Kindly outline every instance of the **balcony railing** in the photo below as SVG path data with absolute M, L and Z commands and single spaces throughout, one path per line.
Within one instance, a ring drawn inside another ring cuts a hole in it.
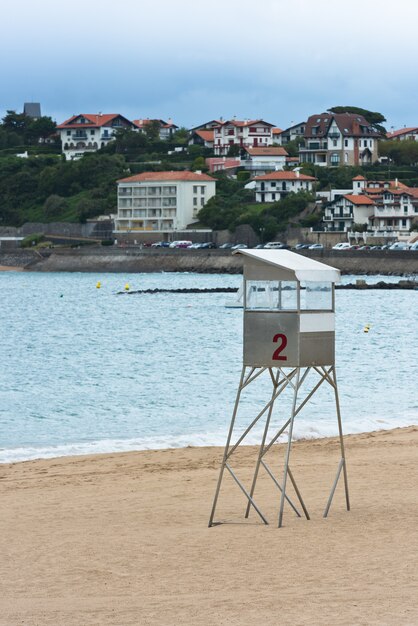
M 340 133 L 338 132 L 329 132 L 328 134 L 328 138 L 329 137 L 333 139 L 336 139 L 340 138 Z
M 304 151 L 311 151 L 326 150 L 328 149 L 327 144 L 326 142 L 312 142 L 307 145 L 305 144 L 300 144 L 299 146 L 299 150 L 300 152 Z

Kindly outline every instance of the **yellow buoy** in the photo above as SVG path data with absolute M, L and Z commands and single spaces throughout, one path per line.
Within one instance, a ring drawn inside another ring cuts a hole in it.
M 99 280 L 96 285 L 96 288 L 99 289 L 101 288 L 101 283 Z
M 130 287 L 128 283 L 124 285 L 126 286 L 124 287 L 125 291 L 129 291 Z

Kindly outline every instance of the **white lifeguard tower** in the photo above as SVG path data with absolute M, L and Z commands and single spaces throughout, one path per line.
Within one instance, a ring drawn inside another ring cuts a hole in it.
M 262 466 L 281 493 L 277 526 L 282 527 L 284 505 L 286 500 L 298 516 L 302 517 L 297 508 L 286 493 L 287 477 L 289 477 L 306 518 L 310 519 L 307 509 L 290 468 L 290 457 L 294 422 L 295 418 L 322 384 L 326 381 L 334 391 L 341 453 L 341 457 L 334 482 L 324 512 L 326 518 L 342 471 L 343 473 L 347 511 L 350 508 L 346 464 L 335 365 L 335 284 L 340 278 L 339 270 L 298 254 L 285 250 L 240 250 L 235 252 L 244 256 L 243 300 L 244 316 L 243 367 L 209 522 L 209 527 L 217 524 L 214 518 L 225 469 L 229 472 L 247 499 L 246 518 L 252 506 L 264 523 L 268 524 L 267 519 L 255 501 L 254 496 L 259 471 Z M 242 391 L 264 372 L 272 381 L 272 394 L 270 400 L 233 443 L 233 439 Z M 231 457 L 250 432 L 264 418 L 265 422 L 251 486 L 248 490 L 239 479 L 231 465 Z M 287 428 L 288 438 L 281 484 L 267 464 L 264 456 Z M 279 396 L 289 387 L 293 390 L 292 408 L 286 421 L 273 435 L 269 432 L 274 405 Z M 310 372 L 315 373 L 315 383 L 304 399 L 300 400 L 300 390 Z

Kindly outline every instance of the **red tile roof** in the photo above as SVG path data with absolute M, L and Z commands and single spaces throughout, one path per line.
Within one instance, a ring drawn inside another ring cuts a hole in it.
M 205 141 L 208 142 L 213 142 L 214 140 L 214 130 L 198 130 L 194 132 Z
M 120 117 L 131 124 L 131 122 L 119 114 L 84 114 L 84 113 L 73 116 L 56 127 L 59 129 L 82 128 L 102 127 L 108 125 L 116 118 Z M 78 123 L 74 121 L 82 117 L 89 121 L 86 123 Z
M 266 121 L 260 119 L 243 121 L 237 120 L 233 119 L 235 120 L 230 120 L 223 122 L 221 122 L 220 126 L 224 126 L 230 124 L 234 126 L 240 127 L 244 127 L 253 126 L 259 124 L 261 124 L 272 127 L 275 125 L 265 122 Z
M 272 134 L 275 135 L 279 135 L 283 133 L 283 130 L 279 128 L 273 128 L 272 130 Z
M 297 173 L 293 171 L 277 171 L 256 177 L 252 180 L 293 180 L 298 181 L 296 180 L 309 181 L 314 181 L 318 180 L 314 177 L 302 174 L 297 175 Z
M 141 119 L 133 120 L 133 122 L 138 128 L 142 128 L 146 125 L 152 122 L 158 122 L 161 128 L 178 128 L 174 123 L 170 122 L 165 122 L 164 120 L 160 119 L 151 119 L 147 118 L 145 119 Z
M 356 195 L 349 194 L 342 196 L 351 202 L 356 205 L 373 205 L 375 204 L 373 200 L 372 199 L 365 195 Z
M 364 176 L 360 175 L 355 176 L 352 180 L 354 181 L 361 180 L 367 180 Z
M 412 132 L 418 133 L 418 127 L 407 127 L 409 128 L 404 128 L 390 132 L 387 133 L 387 137 L 388 139 L 392 139 L 409 133 L 414 133 Z
M 117 183 L 129 183 L 150 181 L 155 182 L 162 181 L 160 182 L 169 181 L 192 181 L 201 182 L 206 181 L 215 182 L 215 179 L 205 174 L 200 174 L 196 172 L 186 171 L 179 171 L 177 172 L 173 171 L 165 172 L 146 172 L 118 180 Z
M 285 148 L 281 147 L 273 146 L 268 147 L 251 147 L 245 148 L 245 151 L 252 156 L 282 156 L 286 157 L 288 154 Z

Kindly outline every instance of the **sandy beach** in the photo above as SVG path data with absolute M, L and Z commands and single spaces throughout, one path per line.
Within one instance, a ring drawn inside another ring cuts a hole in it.
M 230 477 L 225 480 L 216 518 L 230 522 L 208 529 L 207 525 L 222 452 L 220 448 L 192 448 L 42 460 L 0 466 L 0 496 L 3 510 L 0 519 L 0 622 L 1 626 L 186 625 L 340 625 L 418 625 L 418 426 L 346 437 L 346 444 L 352 511 L 345 512 L 342 482 L 338 487 L 329 517 L 324 521 L 322 514 L 337 467 L 339 451 L 336 439 L 295 442 L 291 467 L 310 511 L 312 520 L 298 519 L 288 506 L 285 510 L 284 528 L 277 529 L 278 493 L 271 480 L 262 475 L 255 496 L 272 524 L 263 527 L 254 513 L 244 521 L 245 499 Z M 248 483 L 252 474 L 255 448 L 243 447 L 234 466 L 240 478 Z M 284 447 L 276 446 L 269 462 L 278 472 Z

